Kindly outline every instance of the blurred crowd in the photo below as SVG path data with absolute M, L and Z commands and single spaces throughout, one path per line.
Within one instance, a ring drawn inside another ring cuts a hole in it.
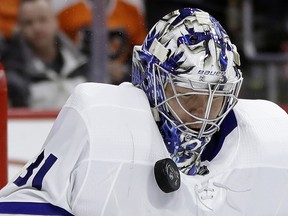
M 74 87 L 78 84 L 89 80 L 88 78 L 91 49 L 90 51 L 93 34 L 92 23 L 93 1 L 77 0 L 62 1 L 54 0 L 10 0 L 1 2 L 0 11 L 0 30 L 2 43 L 0 52 L 1 58 L 1 62 L 4 66 L 6 73 L 8 85 L 9 103 L 10 107 L 55 108 L 60 108 L 67 99 Z M 130 57 L 132 50 L 134 44 L 141 44 L 146 34 L 146 25 L 143 12 L 140 4 L 132 4 L 131 2 L 119 0 L 108 0 L 105 5 L 107 13 L 108 43 L 108 71 L 111 83 L 118 84 L 124 81 L 130 81 Z
M 8 83 L 9 107 L 24 107 L 46 109 L 58 109 L 63 105 L 77 84 L 88 81 L 91 73 L 91 62 L 93 34 L 98 30 L 93 28 L 93 8 L 97 6 L 94 0 L 1 0 L 0 7 L 0 61 L 3 65 L 6 73 Z M 197 7 L 210 12 L 215 17 L 225 26 L 233 42 L 237 45 L 242 58 L 242 68 L 245 80 L 242 96 L 248 98 L 257 98 L 270 99 L 268 89 L 273 87 L 270 83 L 269 73 L 277 72 L 273 90 L 269 90 L 278 97 L 270 97 L 280 103 L 288 103 L 287 85 L 288 81 L 288 65 L 285 61 L 275 64 L 275 61 L 257 62 L 246 57 L 243 42 L 243 1 L 239 0 L 152 0 L 103 0 L 105 4 L 107 35 L 107 73 L 109 77 L 109 83 L 118 84 L 124 81 L 130 81 L 131 59 L 133 45 L 142 43 L 147 32 L 158 19 L 172 10 L 182 7 Z M 255 45 L 259 52 L 288 53 L 288 16 L 280 13 L 288 8 L 288 2 L 280 0 L 275 4 L 269 0 L 257 1 L 250 0 L 254 6 L 253 13 L 253 26 Z

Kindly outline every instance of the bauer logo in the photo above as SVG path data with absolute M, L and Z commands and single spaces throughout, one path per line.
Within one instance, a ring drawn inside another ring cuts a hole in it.
M 226 72 L 224 71 L 216 71 L 204 70 L 200 70 L 199 69 L 198 74 L 205 75 L 220 76 L 225 76 L 226 74 Z

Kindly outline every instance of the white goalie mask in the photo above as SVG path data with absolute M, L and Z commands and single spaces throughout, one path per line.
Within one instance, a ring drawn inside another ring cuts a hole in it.
M 135 46 L 133 55 L 132 78 L 132 83 L 142 89 L 146 94 L 148 98 L 160 131 L 168 149 L 171 153 L 188 139 L 193 137 L 199 139 L 210 137 L 218 130 L 224 118 L 235 105 L 242 82 L 242 75 L 239 69 L 240 63 L 240 58 L 235 45 L 232 44 L 226 32 L 217 20 L 205 12 L 198 9 L 190 8 L 177 10 L 163 17 L 160 21 L 156 23 L 147 36 L 142 46 Z M 203 115 L 198 115 L 188 110 L 183 102 L 183 98 L 193 98 L 193 94 L 197 99 L 200 95 L 206 98 L 206 104 L 204 110 Z M 211 115 L 215 98 L 221 98 L 221 104 L 216 115 Z M 190 117 L 191 121 L 184 120 L 172 104 L 176 102 L 179 110 Z M 168 96 L 167 92 L 167 88 L 171 88 Z M 179 87 L 185 89 L 185 91 L 179 91 Z

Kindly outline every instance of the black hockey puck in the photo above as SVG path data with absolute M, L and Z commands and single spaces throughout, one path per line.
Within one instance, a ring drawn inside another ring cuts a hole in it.
M 158 185 L 163 192 L 168 193 L 173 192 L 179 189 L 181 180 L 180 179 L 180 173 L 178 168 L 173 160 L 169 158 L 168 158 L 157 161 L 154 166 L 154 173 L 156 181 Z

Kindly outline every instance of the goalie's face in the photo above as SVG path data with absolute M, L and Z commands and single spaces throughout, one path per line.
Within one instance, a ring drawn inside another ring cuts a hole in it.
M 169 82 L 165 89 L 165 93 L 168 104 L 169 109 L 174 118 L 181 122 L 189 128 L 198 131 L 204 125 L 202 119 L 213 120 L 217 118 L 223 107 L 224 100 L 224 96 L 214 96 L 212 99 L 212 103 L 208 104 L 209 99 L 209 95 L 205 95 L 199 94 L 195 91 L 191 90 L 191 89 L 178 86 L 172 86 Z

